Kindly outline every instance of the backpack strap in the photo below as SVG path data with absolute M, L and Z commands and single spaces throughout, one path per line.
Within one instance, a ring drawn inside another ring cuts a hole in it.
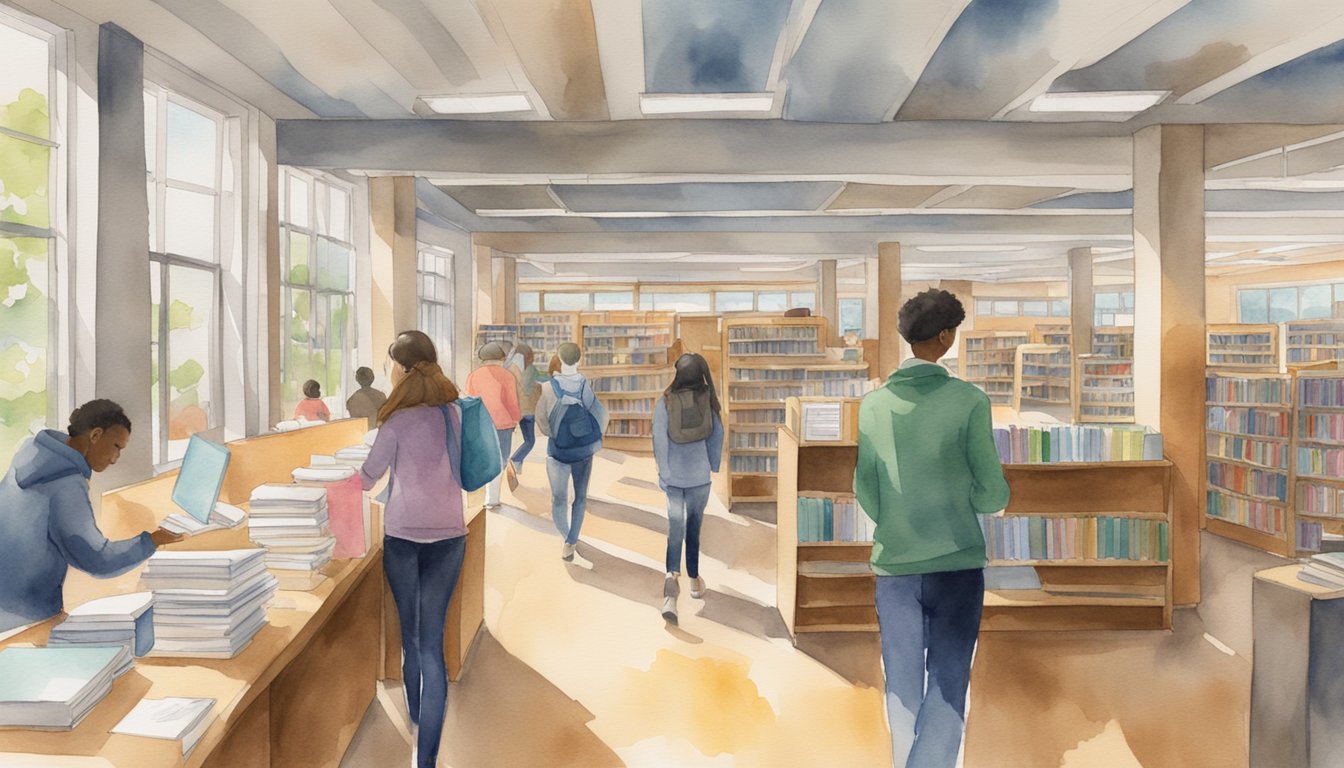
M 450 410 L 454 406 L 447 404 L 438 406 L 445 423 L 446 448 L 453 471 L 460 482 L 461 478 L 461 444 L 460 437 L 454 440 L 454 432 Z

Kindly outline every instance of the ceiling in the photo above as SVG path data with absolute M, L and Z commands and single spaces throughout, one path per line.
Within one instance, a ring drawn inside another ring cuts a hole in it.
M 1337 0 L 552 0 L 129 0 L 59 0 L 94 21 L 111 21 L 277 118 L 281 162 L 364 172 L 417 174 L 422 222 L 469 230 L 502 251 L 519 255 L 540 279 L 560 262 L 602 270 L 605 276 L 657 279 L 695 271 L 755 280 L 810 270 L 817 259 L 873 256 L 878 242 L 901 241 L 911 274 L 992 280 L 1060 278 L 1070 247 L 1125 247 L 1132 238 L 1132 134 L 1156 123 L 1206 123 L 1209 239 L 1238 244 L 1344 241 L 1344 5 Z M 1159 104 L 1138 113 L 1033 111 L 1038 99 L 1099 91 L 1159 91 Z M 504 114 L 442 117 L 427 109 L 424 96 L 523 94 L 531 109 Z M 759 94 L 766 110 L 644 114 L 643 96 L 695 95 L 720 105 L 726 94 Z M 981 253 L 918 252 L 919 245 L 985 245 Z M 765 256 L 789 257 L 773 273 L 754 269 Z M 706 263 L 656 257 L 660 254 L 711 255 Z

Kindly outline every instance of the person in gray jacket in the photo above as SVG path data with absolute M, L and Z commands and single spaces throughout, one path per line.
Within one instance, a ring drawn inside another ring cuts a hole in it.
M 89 496 L 89 477 L 115 464 L 130 438 L 131 424 L 121 407 L 110 400 L 98 399 L 84 404 L 71 413 L 68 436 L 54 430 L 44 430 L 21 445 L 0 485 L 0 546 L 6 554 L 0 560 L 0 632 L 46 619 L 63 611 L 63 584 L 70 565 L 100 578 L 122 574 L 149 558 L 158 547 L 182 538 L 161 528 L 123 541 L 109 541 L 96 526 Z
M 654 451 L 660 486 L 667 493 L 669 522 L 664 589 L 663 617 L 673 625 L 678 621 L 676 605 L 678 594 L 683 538 L 685 543 L 686 572 L 690 579 L 690 591 L 693 598 L 703 598 L 705 584 L 699 573 L 700 531 L 711 488 L 711 474 L 720 468 L 724 436 L 719 403 L 708 364 L 700 354 L 686 353 L 676 361 L 673 381 L 655 405 L 652 430 Z
M 567 561 L 573 561 L 585 511 L 587 492 L 594 456 L 602 448 L 602 437 L 608 428 L 609 418 L 607 411 L 578 367 L 582 354 L 580 347 L 571 341 L 559 345 L 556 353 L 562 367 L 541 390 L 535 413 L 537 427 L 548 439 L 547 471 L 552 493 L 552 515 L 555 526 L 564 539 L 561 558 Z M 566 514 L 571 478 L 575 495 L 570 511 Z

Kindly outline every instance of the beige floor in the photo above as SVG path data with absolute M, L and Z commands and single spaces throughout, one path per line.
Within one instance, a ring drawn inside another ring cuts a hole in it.
M 594 472 L 588 514 L 577 561 L 565 564 L 550 516 L 541 449 L 530 459 L 513 503 L 488 521 L 485 625 L 463 681 L 452 686 L 440 764 L 451 766 L 880 766 L 889 764 L 875 635 L 813 635 L 793 646 L 773 605 L 774 529 L 768 522 L 730 513 L 713 499 L 703 529 L 702 573 L 711 588 L 704 600 L 691 600 L 683 589 L 680 626 L 667 626 L 659 615 L 666 525 L 650 459 L 604 451 Z M 965 766 L 1245 766 L 1250 666 L 1240 657 L 1226 655 L 1207 642 L 1195 611 L 1180 611 L 1171 633 L 986 633 L 979 644 L 973 675 Z M 350 768 L 411 764 L 400 688 L 385 688 L 371 708 L 342 764 Z

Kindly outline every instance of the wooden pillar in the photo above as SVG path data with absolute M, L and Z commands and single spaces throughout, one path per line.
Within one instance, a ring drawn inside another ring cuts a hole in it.
M 418 329 L 417 292 L 416 198 L 413 177 L 409 176 L 371 177 L 369 191 L 372 228 L 370 244 L 372 294 L 371 299 L 371 324 L 375 363 L 382 363 L 383 353 L 400 331 Z
M 517 323 L 517 260 L 511 256 L 494 258 L 494 263 L 498 268 L 494 283 L 494 292 L 493 297 L 497 322 L 510 323 Z
M 839 346 L 841 341 L 837 286 L 837 262 L 833 259 L 818 260 L 818 304 L 819 314 L 827 319 L 830 337 L 827 343 L 832 346 Z
M 1091 353 L 1094 312 L 1093 256 L 1091 247 L 1069 249 L 1071 340 L 1074 355 Z
M 902 301 L 902 290 L 900 244 L 895 242 L 879 243 L 877 276 L 879 308 L 878 314 L 879 366 L 880 377 L 884 379 L 900 365 L 902 344 L 898 329 L 898 315 Z
M 1174 463 L 1171 545 L 1175 603 L 1197 603 L 1200 593 L 1199 530 L 1203 512 L 1202 484 L 1204 465 L 1204 363 L 1205 311 L 1204 128 L 1199 125 L 1159 125 L 1142 129 L 1134 135 L 1135 389 L 1137 422 L 1159 429 L 1164 435 L 1166 456 Z
M 495 322 L 493 279 L 493 248 L 473 242 L 472 255 L 474 275 L 473 306 L 474 327 Z M 475 359 L 475 349 L 473 349 L 471 359 Z

